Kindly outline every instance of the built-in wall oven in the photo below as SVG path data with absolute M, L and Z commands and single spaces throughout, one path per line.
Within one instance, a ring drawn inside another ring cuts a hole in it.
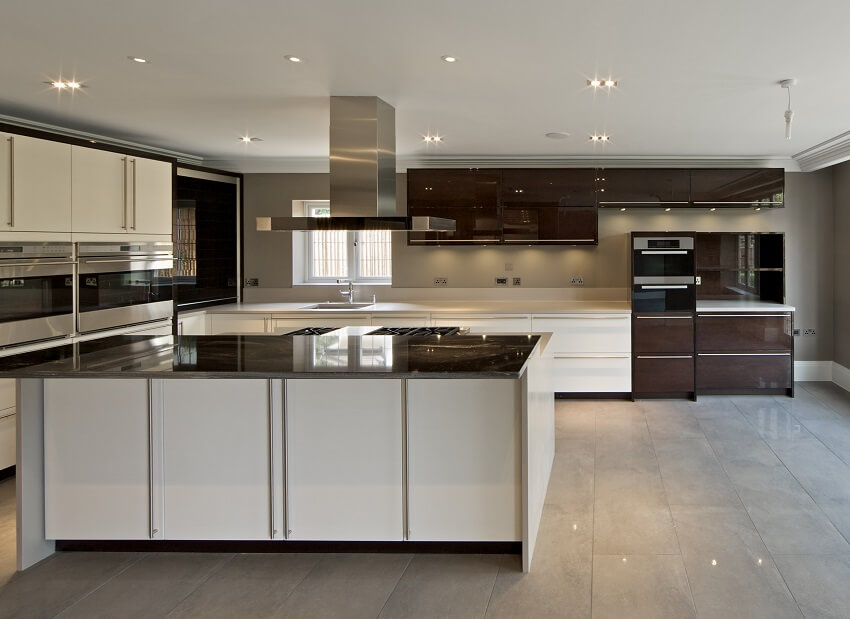
M 0 247 L 0 348 L 43 340 L 70 336 L 73 332 L 73 247 L 71 243 L 1 242 Z
M 174 258 L 172 243 L 166 242 L 133 243 L 100 242 L 96 243 L 79 243 L 77 248 L 78 264 L 77 323 L 79 332 L 84 333 L 140 324 L 170 318 L 173 313 L 172 291 Z
M 632 297 L 633 311 L 658 313 L 677 312 L 694 312 L 696 296 L 695 288 L 694 236 L 643 236 L 633 235 L 633 288 Z

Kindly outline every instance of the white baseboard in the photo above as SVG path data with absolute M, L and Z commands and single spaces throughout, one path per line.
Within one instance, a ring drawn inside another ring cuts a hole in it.
M 794 361 L 794 381 L 833 381 L 833 367 L 834 363 L 830 361 Z
M 832 364 L 832 379 L 834 383 L 846 390 L 850 392 L 850 369 L 834 362 Z

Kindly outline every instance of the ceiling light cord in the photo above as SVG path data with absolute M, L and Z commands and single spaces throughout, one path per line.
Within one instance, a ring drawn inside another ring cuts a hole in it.
M 785 124 L 785 140 L 791 140 L 791 128 L 794 115 L 794 112 L 791 108 L 791 87 L 796 85 L 796 79 L 786 79 L 779 82 L 781 87 L 787 89 L 788 93 L 788 106 L 784 114 Z

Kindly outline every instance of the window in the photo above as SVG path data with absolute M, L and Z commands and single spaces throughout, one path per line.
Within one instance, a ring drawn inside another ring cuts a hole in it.
M 306 267 L 305 280 L 309 282 L 334 282 L 339 279 L 347 279 L 358 282 L 390 282 L 392 270 L 391 232 L 387 230 L 366 230 L 362 231 L 309 231 L 306 245 Z M 328 202 L 324 201 L 305 202 L 305 211 L 308 217 L 330 217 L 330 210 Z

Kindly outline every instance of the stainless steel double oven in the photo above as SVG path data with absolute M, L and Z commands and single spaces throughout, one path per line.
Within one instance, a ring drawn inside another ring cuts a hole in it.
M 173 295 L 172 291 L 174 256 L 172 242 L 128 243 L 98 242 L 94 243 L 78 243 L 77 250 L 78 263 L 77 320 L 79 333 L 86 333 L 167 319 L 173 315 Z
M 695 277 L 694 236 L 643 236 L 636 233 L 633 236 L 633 255 L 632 259 L 633 281 L 632 301 L 634 312 L 693 312 L 695 308 Z
M 73 277 L 74 273 L 73 247 L 71 243 L 1 242 L 0 247 L 0 348 L 26 343 L 71 336 L 74 331 Z

